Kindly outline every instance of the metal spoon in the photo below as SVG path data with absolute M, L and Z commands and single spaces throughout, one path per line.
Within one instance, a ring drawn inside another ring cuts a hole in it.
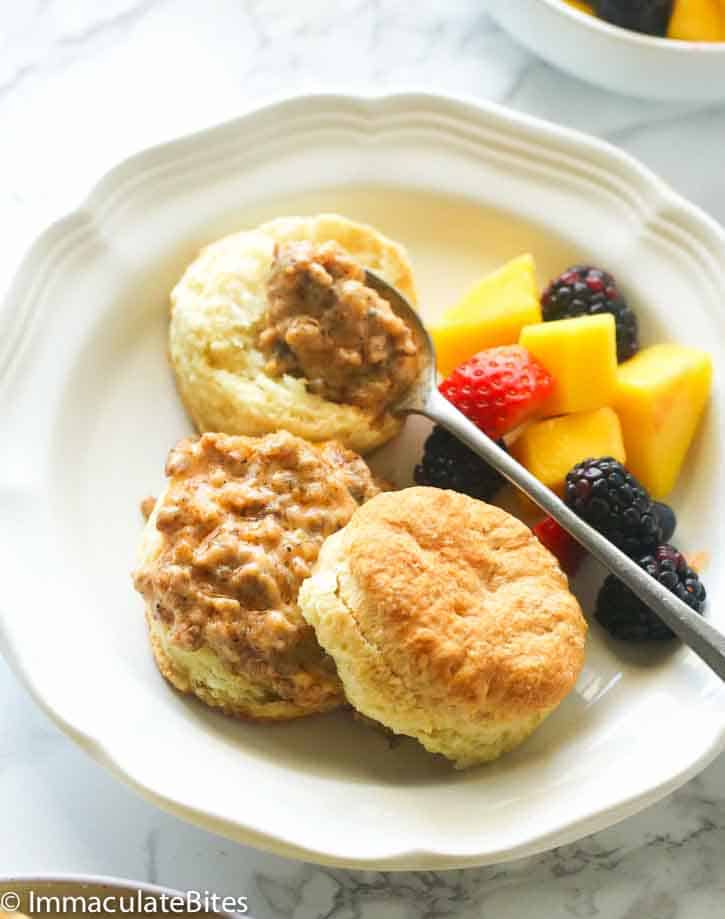
M 553 518 L 596 558 L 625 584 L 685 643 L 721 678 L 725 681 L 725 636 L 647 573 L 609 541 L 580 518 L 553 493 L 471 422 L 439 393 L 437 385 L 435 351 L 433 343 L 418 314 L 401 294 L 369 269 L 366 273 L 366 283 L 387 300 L 393 309 L 414 330 L 424 358 L 418 378 L 391 410 L 395 415 L 420 414 L 447 429 L 511 482 Z

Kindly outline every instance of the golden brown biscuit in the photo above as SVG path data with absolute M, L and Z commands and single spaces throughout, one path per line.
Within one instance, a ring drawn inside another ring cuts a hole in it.
M 330 213 L 311 217 L 280 218 L 254 229 L 225 237 L 204 248 L 183 275 L 171 294 L 170 353 L 180 394 L 198 430 L 250 435 L 261 435 L 281 429 L 315 442 L 333 439 L 362 454 L 386 442 L 400 430 L 401 420 L 358 405 L 334 402 L 309 389 L 304 377 L 269 373 L 268 358 L 259 347 L 259 336 L 268 304 L 267 285 L 277 245 L 308 240 L 314 244 L 337 243 L 361 266 L 373 269 L 415 304 L 416 296 L 410 264 L 403 248 L 370 227 Z
M 313 631 L 301 615 L 297 603 L 298 586 L 309 573 L 325 538 L 346 524 L 359 504 L 380 491 L 363 460 L 334 442 L 314 446 L 284 431 L 261 438 L 208 434 L 181 442 L 170 453 L 166 469 L 169 482 L 146 523 L 134 584 L 144 598 L 152 646 L 160 671 L 179 691 L 194 693 L 206 703 L 238 716 L 266 720 L 287 719 L 334 708 L 345 701 L 332 660 L 319 647 Z
M 521 743 L 572 688 L 583 664 L 586 624 L 557 562 L 526 526 L 503 510 L 451 491 L 419 487 L 377 496 L 358 510 L 345 528 L 325 541 L 312 577 L 303 583 L 298 600 L 305 618 L 315 629 L 319 643 L 334 659 L 349 701 L 358 711 L 397 732 L 415 737 L 430 751 L 444 754 L 460 768 L 491 760 Z

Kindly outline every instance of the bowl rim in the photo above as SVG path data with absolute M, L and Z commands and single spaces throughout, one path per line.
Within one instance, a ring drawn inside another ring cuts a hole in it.
M 701 54 L 725 54 L 725 41 L 711 42 L 700 42 L 650 35 L 612 24 L 596 16 L 584 12 L 572 6 L 564 0 L 539 0 L 555 12 L 572 20 L 582 26 L 599 32 L 603 35 L 629 43 L 634 47 L 666 50 L 678 54 L 693 52 Z
M 422 91 L 414 87 L 401 87 L 388 91 L 306 92 L 270 97 L 231 119 L 149 147 L 121 160 L 94 183 L 75 210 L 53 222 L 35 241 L 18 265 L 3 301 L 7 308 L 16 298 L 21 308 L 33 299 L 22 281 L 59 246 L 80 212 L 103 224 L 105 207 L 133 192 L 132 176 L 140 169 L 153 173 L 163 158 L 195 158 L 202 143 L 215 144 L 254 120 L 263 124 L 295 114 L 309 118 L 322 110 L 353 112 L 361 121 L 374 123 L 400 111 L 436 113 L 448 119 L 464 121 L 489 118 L 491 131 L 501 127 L 574 150 L 589 152 L 600 173 L 604 158 L 640 187 L 643 199 L 637 207 L 660 212 L 669 225 L 676 215 L 687 222 L 687 233 L 698 237 L 701 245 L 725 268 L 725 228 L 696 205 L 687 200 L 636 158 L 600 138 L 511 109 L 497 103 L 468 96 Z M 69 737 L 115 776 L 158 807 L 208 830 L 266 851 L 319 864 L 362 869 L 407 870 L 433 870 L 478 866 L 531 855 L 575 840 L 611 825 L 664 797 L 706 767 L 725 747 L 725 721 L 713 734 L 708 745 L 695 760 L 656 785 L 624 795 L 615 807 L 590 811 L 570 823 L 535 833 L 508 849 L 492 848 L 461 854 L 444 853 L 429 844 L 413 849 L 396 847 L 372 856 L 339 856 L 328 848 L 310 847 L 272 833 L 259 826 L 200 810 L 193 802 L 180 801 L 147 784 L 122 759 L 116 758 L 105 734 L 88 732 L 86 723 L 42 693 L 32 668 L 26 667 L 6 609 L 0 606 L 0 652 L 36 702 Z M 15 312 L 4 347 L 0 346 L 0 385 L 17 371 L 28 332 L 22 308 Z M 26 290 L 22 297 L 15 288 Z

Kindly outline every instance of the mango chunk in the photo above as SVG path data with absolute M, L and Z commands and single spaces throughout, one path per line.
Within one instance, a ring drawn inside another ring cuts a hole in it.
M 712 363 L 709 354 L 700 350 L 675 344 L 660 344 L 643 350 L 619 367 L 617 391 L 614 404 L 621 421 L 629 469 L 657 500 L 666 498 L 674 486 L 709 397 L 712 380 Z
M 720 0 L 676 0 L 667 33 L 669 38 L 687 41 L 704 42 L 714 42 L 725 41 L 725 10 Z
M 616 391 L 617 377 L 616 330 L 614 316 L 607 314 L 546 322 L 522 328 L 519 341 L 551 374 L 555 382 L 554 390 L 539 413 L 548 416 L 590 411 L 612 404 Z
M 565 0 L 569 5 L 581 11 L 590 15 L 594 15 L 594 11 L 592 6 L 588 3 L 581 0 Z
M 626 455 L 620 423 L 616 413 L 608 406 L 596 410 L 552 418 L 533 423 L 527 427 L 513 445 L 512 454 L 538 479 L 562 497 L 566 475 L 579 462 L 588 458 L 611 456 L 624 464 Z
M 541 321 L 541 311 L 534 259 L 531 255 L 524 255 L 510 261 L 497 271 L 483 279 L 466 293 L 460 302 L 445 312 L 440 321 L 430 329 L 436 350 L 438 369 L 446 377 L 460 364 L 482 350 L 503 345 L 515 344 L 523 326 Z

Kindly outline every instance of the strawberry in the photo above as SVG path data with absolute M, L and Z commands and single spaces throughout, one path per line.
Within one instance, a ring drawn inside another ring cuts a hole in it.
M 440 385 L 441 393 L 492 439 L 498 439 L 535 415 L 552 390 L 554 382 L 547 370 L 530 355 L 527 349 L 517 345 L 487 349 L 480 352 L 459 366 Z
M 563 571 L 570 576 L 575 575 L 586 555 L 586 550 L 563 529 L 553 518 L 547 517 L 533 528 L 534 533 L 542 544 L 556 557 Z

